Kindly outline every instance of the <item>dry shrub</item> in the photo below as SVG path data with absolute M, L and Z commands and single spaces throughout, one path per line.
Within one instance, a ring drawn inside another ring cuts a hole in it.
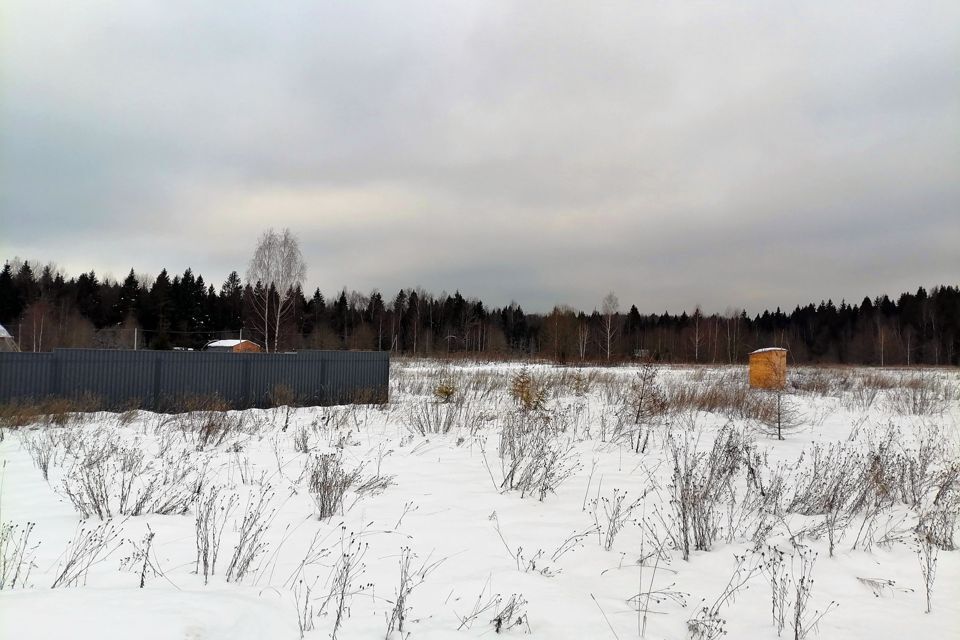
M 850 393 L 849 400 L 844 403 L 846 407 L 863 412 L 869 410 L 876 400 L 879 392 L 877 388 L 859 385 L 856 385 Z
M 246 425 L 246 415 L 242 413 L 232 414 L 226 411 L 219 411 L 211 410 L 180 414 L 172 418 L 173 422 L 187 441 L 192 443 L 198 452 L 225 444 L 230 436 L 239 435 L 245 433 Z
M 327 453 L 313 456 L 306 461 L 304 469 L 308 490 L 314 502 L 318 519 L 325 519 L 344 511 L 344 499 L 348 490 L 352 490 L 357 499 L 367 495 L 375 495 L 383 491 L 393 483 L 393 476 L 378 473 L 369 477 L 364 477 L 364 465 L 348 471 L 345 467 L 340 453 Z
M 36 422 L 37 416 L 40 415 L 36 405 L 19 401 L 11 401 L 0 404 L 0 427 L 9 428 L 17 428 Z
M 755 420 L 765 424 L 777 422 L 777 401 L 775 395 L 755 390 L 751 390 L 741 376 L 726 374 L 709 381 L 697 384 L 690 384 L 683 381 L 673 381 L 665 387 L 663 394 L 664 413 L 670 414 L 697 411 L 719 414 L 731 419 L 740 419 Z
M 520 409 L 524 411 L 529 411 L 542 410 L 546 404 L 547 396 L 547 390 L 543 384 L 533 379 L 528 369 L 524 367 L 511 379 L 510 394 Z
M 638 453 L 645 453 L 654 425 L 667 416 L 669 407 L 661 385 L 658 381 L 658 369 L 651 363 L 645 363 L 618 401 L 617 422 L 613 435 L 613 440 L 626 440 L 631 448 Z
M 344 468 L 340 454 L 329 453 L 317 455 L 310 459 L 306 470 L 308 490 L 314 501 L 318 519 L 325 519 L 335 515 L 342 510 L 343 500 L 347 490 L 358 480 L 358 474 L 354 472 L 347 472 Z
M 59 441 L 52 436 L 50 429 L 42 429 L 38 430 L 20 430 L 22 447 L 27 451 L 36 467 L 40 470 L 45 481 L 49 481 L 49 470 L 51 463 L 56 461 Z
M 38 544 L 31 545 L 29 540 L 35 524 L 29 521 L 26 525 L 21 525 L 3 521 L 0 525 L 0 591 L 5 589 L 24 588 L 29 587 L 29 576 L 35 565 L 34 558 Z
M 221 397 L 217 394 L 186 394 L 169 399 L 162 403 L 164 407 L 173 413 L 219 412 L 226 412 L 232 407 Z
M 88 572 L 92 567 L 105 561 L 122 545 L 122 538 L 118 541 L 121 531 L 117 525 L 110 521 L 90 526 L 84 522 L 80 523 L 60 558 L 52 588 L 85 586 Z
M 19 399 L 0 404 L 0 427 L 16 428 L 34 424 L 38 424 L 63 426 L 78 418 L 80 414 L 99 410 L 103 404 L 98 397 L 90 395 L 81 395 L 74 397 L 51 397 L 37 400 L 29 399 Z
M 582 371 L 578 371 L 573 374 L 570 384 L 571 391 L 577 396 L 584 396 L 589 393 L 592 382 L 592 375 L 584 375 Z
M 208 584 L 209 577 L 215 574 L 222 536 L 227 521 L 238 501 L 237 494 L 225 494 L 223 487 L 212 485 L 203 489 L 199 494 L 196 502 L 195 515 L 195 527 L 197 555 L 195 573 L 204 575 L 204 584 Z
M 269 405 L 275 408 L 285 406 L 290 406 L 294 404 L 296 400 L 296 393 L 289 386 L 282 384 L 277 384 L 272 387 L 268 394 Z
M 898 380 L 892 376 L 880 371 L 860 371 L 857 375 L 859 386 L 870 389 L 881 390 L 887 390 L 898 386 Z
M 139 408 L 132 408 L 123 411 L 116 414 L 117 426 L 126 426 L 132 423 L 140 414 Z
M 116 515 L 140 516 L 145 514 L 180 515 L 188 512 L 204 482 L 206 469 L 197 466 L 196 461 L 184 452 L 173 452 L 167 456 L 147 458 L 143 450 L 136 447 L 124 447 L 110 434 L 96 434 L 80 445 L 81 449 L 77 458 L 64 474 L 62 486 L 65 495 L 77 511 L 85 518 L 93 516 L 105 521 Z
M 558 486 L 574 474 L 579 467 L 578 457 L 572 444 L 561 441 L 560 432 L 548 413 L 518 410 L 508 414 L 501 431 L 498 450 L 501 462 L 502 480 L 500 484 L 500 490 L 519 490 L 522 498 L 531 493 L 542 501 L 548 493 L 555 493 Z
M 684 561 L 689 559 L 691 549 L 707 551 L 720 531 L 722 519 L 721 504 L 736 499 L 734 492 L 734 480 L 741 468 L 745 467 L 752 456 L 752 444 L 743 432 L 725 425 L 717 435 L 710 450 L 706 451 L 699 449 L 699 438 L 687 433 L 670 435 L 668 442 L 673 469 L 670 487 L 671 526 L 669 532 L 675 547 L 681 551 Z
M 851 378 L 846 370 L 814 368 L 805 368 L 793 372 L 789 380 L 789 386 L 794 390 L 799 392 L 822 396 L 838 395 L 853 386 Z
M 366 405 L 386 405 L 389 401 L 389 390 L 385 388 L 370 387 L 353 390 L 347 397 L 347 404 Z
M 954 396 L 954 390 L 937 375 L 921 371 L 918 375 L 902 378 L 899 386 L 887 392 L 888 401 L 895 412 L 905 415 L 939 415 L 945 412 Z
M 450 380 L 443 380 L 434 388 L 433 393 L 434 397 L 440 402 L 445 403 L 451 402 L 454 398 L 457 392 L 457 387 Z
M 311 431 L 308 427 L 300 425 L 293 433 L 293 443 L 295 451 L 301 453 L 308 453 L 310 450 L 310 439 Z
M 462 402 L 454 403 L 420 402 L 411 406 L 404 418 L 407 427 L 410 432 L 421 436 L 445 434 L 458 427 L 472 435 L 480 428 L 486 419 L 485 415 L 473 408 L 470 404 Z
M 941 499 L 935 500 L 927 511 L 921 514 L 919 528 L 923 529 L 929 541 L 940 549 L 951 551 L 956 549 L 955 537 L 958 519 L 960 515 L 960 491 L 956 490 L 943 494 Z M 960 472 L 960 465 L 956 465 L 948 473 L 955 475 Z

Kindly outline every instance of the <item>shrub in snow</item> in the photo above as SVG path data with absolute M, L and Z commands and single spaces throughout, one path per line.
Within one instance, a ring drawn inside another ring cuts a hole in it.
M 498 451 L 501 462 L 502 479 L 499 489 L 520 491 L 522 497 L 535 494 L 541 502 L 548 493 L 554 493 L 558 486 L 574 474 L 579 467 L 578 458 L 572 444 L 564 441 L 562 434 L 553 426 L 550 415 L 544 412 L 519 410 L 509 413 L 501 429 Z
M 638 453 L 645 452 L 650 439 L 651 431 L 655 423 L 666 414 L 668 407 L 661 385 L 657 382 L 658 368 L 651 363 L 644 363 L 622 399 L 619 414 L 619 423 L 616 436 L 625 437 L 633 450 Z
M 732 575 L 717 598 L 710 604 L 704 603 L 692 618 L 688 619 L 687 624 L 691 637 L 695 640 L 716 640 L 726 634 L 726 621 L 720 614 L 723 608 L 734 601 L 738 593 L 745 588 L 750 579 L 759 571 L 759 565 L 745 555 L 741 556 L 735 556 L 736 564 Z
M 216 565 L 224 528 L 236 504 L 238 499 L 236 494 L 225 494 L 223 488 L 218 486 L 211 486 L 204 489 L 197 500 L 195 508 L 195 534 L 197 555 L 195 572 L 204 576 L 204 583 L 207 584 L 210 576 L 215 575 Z
M 56 440 L 50 434 L 50 429 L 45 429 L 35 432 L 24 432 L 21 441 L 23 447 L 27 451 L 38 470 L 40 470 L 44 480 L 49 480 L 49 469 L 52 461 L 55 460 L 58 448 Z
M 943 414 L 956 395 L 954 389 L 940 377 L 921 371 L 918 375 L 903 378 L 899 385 L 888 391 L 888 401 L 892 409 L 898 413 L 905 415 L 930 416 Z
M 444 560 L 430 562 L 429 558 L 418 566 L 412 564 L 414 556 L 408 546 L 401 551 L 400 564 L 400 578 L 392 608 L 387 621 L 386 637 L 389 638 L 396 631 L 403 635 L 405 623 L 408 618 L 411 609 L 409 599 L 414 590 L 424 582 L 430 573 L 436 569 Z
M 340 453 L 327 453 L 313 456 L 307 460 L 304 470 L 309 494 L 315 503 L 317 519 L 325 519 L 344 511 L 344 502 L 347 492 L 352 490 L 357 499 L 367 495 L 374 495 L 381 492 L 393 483 L 393 476 L 378 474 L 364 478 L 363 465 L 349 472 L 345 467 Z
M 88 572 L 94 566 L 103 562 L 118 549 L 121 543 L 117 541 L 120 531 L 118 526 L 108 521 L 89 527 L 84 523 L 79 524 L 73 538 L 69 541 L 58 565 L 52 588 L 65 587 L 85 586 Z
M 501 606 L 498 609 L 491 621 L 495 632 L 499 634 L 515 627 L 526 627 L 527 631 L 530 632 L 529 622 L 526 612 L 527 601 L 523 598 L 522 594 L 512 594 L 508 600 Z
M 343 527 L 341 533 L 340 556 L 330 571 L 325 587 L 325 595 L 319 605 L 319 614 L 330 616 L 333 621 L 331 639 L 336 640 L 338 632 L 350 613 L 350 605 L 353 597 L 372 585 L 365 584 L 357 585 L 358 578 L 367 570 L 364 558 L 370 545 L 362 541 L 361 536 L 353 533 L 347 534 Z
M 25 527 L 10 522 L 0 524 L 0 590 L 27 587 L 30 573 L 34 566 L 33 559 L 35 551 L 38 545 L 30 546 L 29 540 L 34 528 L 34 523 L 27 523 Z
M 519 409 L 525 412 L 540 411 L 545 408 L 547 397 L 547 391 L 544 385 L 533 379 L 528 369 L 524 367 L 511 379 L 510 394 Z
M 206 468 L 198 467 L 194 458 L 179 451 L 170 451 L 168 455 L 147 459 L 142 448 L 119 446 L 118 441 L 94 435 L 83 447 L 79 455 L 64 475 L 62 482 L 64 493 L 76 510 L 85 518 L 92 516 L 105 520 L 117 515 L 137 516 L 146 514 L 179 515 L 188 512 L 203 484 Z
M 669 487 L 671 496 L 672 524 L 670 535 L 676 548 L 680 549 L 684 560 L 688 560 L 692 548 L 696 550 L 709 550 L 721 527 L 721 503 L 736 499 L 733 488 L 736 475 L 750 457 L 752 447 L 742 431 L 726 426 L 717 435 L 710 451 L 699 450 L 699 437 L 688 433 L 670 434 L 668 441 L 670 456 L 673 466 L 671 483 Z
M 344 497 L 347 491 L 358 479 L 358 474 L 354 472 L 347 472 L 344 468 L 340 454 L 328 453 L 314 456 L 308 461 L 307 478 L 308 489 L 316 507 L 316 514 L 319 519 L 326 519 L 342 511 Z
M 248 499 L 242 519 L 237 525 L 239 537 L 226 571 L 226 581 L 231 582 L 241 581 L 252 568 L 255 561 L 266 552 L 268 546 L 267 533 L 271 522 L 276 514 L 276 509 L 268 508 L 274 494 L 267 487 L 256 495 L 251 495 Z
M 457 392 L 457 386 L 450 380 L 441 380 L 436 386 L 433 391 L 434 396 L 440 403 L 448 403 L 453 400 Z

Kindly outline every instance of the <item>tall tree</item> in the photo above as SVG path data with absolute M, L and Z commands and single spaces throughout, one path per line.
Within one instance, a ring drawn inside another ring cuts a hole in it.
M 272 334 L 274 352 L 278 349 L 281 323 L 292 308 L 295 300 L 294 289 L 301 285 L 306 273 L 306 266 L 297 239 L 288 228 L 279 233 L 270 228 L 261 235 L 248 267 L 247 280 L 251 283 L 258 282 L 262 284 L 259 294 L 254 296 L 257 318 L 261 323 L 266 340 L 265 349 L 270 352 L 270 339 Z M 276 299 L 271 305 L 271 291 L 276 291 Z
M 619 301 L 616 295 L 611 290 L 604 298 L 602 304 L 603 327 L 606 361 L 610 361 L 612 352 L 612 342 L 618 331 L 619 309 Z

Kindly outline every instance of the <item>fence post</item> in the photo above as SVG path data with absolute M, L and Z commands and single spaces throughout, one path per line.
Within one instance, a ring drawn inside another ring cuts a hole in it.
M 326 369 L 325 364 L 325 355 L 321 354 L 318 360 L 319 372 L 318 376 L 319 386 L 320 387 L 317 391 L 317 401 L 322 405 L 326 405 L 325 396 L 325 378 L 324 378 Z
M 161 357 L 158 353 L 154 358 L 153 401 L 153 411 L 159 411 L 160 405 L 161 384 L 162 368 L 162 361 Z
M 61 394 L 61 370 L 60 353 L 54 351 L 50 353 L 50 365 L 47 394 L 49 396 L 55 396 Z
M 241 408 L 249 408 L 251 405 L 251 374 L 252 362 L 250 356 L 247 354 L 241 354 L 244 359 L 242 373 L 243 403 Z

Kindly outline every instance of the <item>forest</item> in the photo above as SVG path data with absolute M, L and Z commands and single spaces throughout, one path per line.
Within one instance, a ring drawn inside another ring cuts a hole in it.
M 328 298 L 317 287 L 310 295 L 297 286 L 284 293 L 292 301 L 281 319 L 278 343 L 280 349 L 355 349 L 386 350 L 410 356 L 496 358 L 534 357 L 563 363 L 618 362 L 638 359 L 682 363 L 742 363 L 753 348 L 784 346 L 795 363 L 898 365 L 960 365 L 960 286 L 945 285 L 893 295 L 882 294 L 856 303 L 827 301 L 799 304 L 791 311 L 767 310 L 752 316 L 741 310 L 707 314 L 697 308 L 688 313 L 640 313 L 636 302 L 624 310 L 611 292 L 597 309 L 587 312 L 562 304 L 545 313 L 528 313 L 517 303 L 495 308 L 458 292 L 433 294 L 418 288 L 404 288 L 388 299 L 382 293 L 341 290 Z M 265 292 L 261 284 L 244 282 L 234 270 L 218 288 L 188 268 L 172 277 L 165 268 L 153 278 L 132 271 L 121 281 L 99 277 L 92 271 L 71 277 L 55 266 L 17 259 L 7 260 L 0 272 L 0 321 L 16 339 L 21 351 L 43 351 L 66 347 L 174 349 L 199 349 L 212 339 L 241 337 L 260 342 L 265 338 L 254 317 L 255 299 L 280 299 L 276 290 Z M 637 301 L 648 309 L 655 301 Z

